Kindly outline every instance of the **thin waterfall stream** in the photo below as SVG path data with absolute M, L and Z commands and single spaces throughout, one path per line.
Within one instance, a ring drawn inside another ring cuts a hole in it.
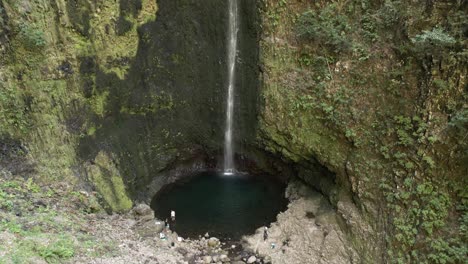
M 226 39 L 227 43 L 226 54 L 228 72 L 226 86 L 227 90 L 224 153 L 224 166 L 221 171 L 199 171 L 188 175 L 172 183 L 165 185 L 152 199 L 151 205 L 157 219 L 171 219 L 170 211 L 175 211 L 178 219 L 170 222 L 170 229 L 183 237 L 196 238 L 208 232 L 212 236 L 225 239 L 240 240 L 242 236 L 252 234 L 260 227 L 269 225 L 276 220 L 278 213 L 286 209 L 288 201 L 284 195 L 286 186 L 280 179 L 270 175 L 259 173 L 239 172 L 234 161 L 234 140 L 233 135 L 235 93 L 236 85 L 236 60 L 239 46 L 238 39 L 240 24 L 239 16 L 240 0 L 227 0 L 229 7 L 228 17 L 229 21 Z
M 228 91 L 226 113 L 225 141 L 224 152 L 224 174 L 226 175 L 233 174 L 234 170 L 233 149 L 233 134 L 233 122 L 234 100 L 235 78 L 236 59 L 237 51 L 238 20 L 238 5 L 237 0 L 229 0 L 229 16 L 228 39 Z

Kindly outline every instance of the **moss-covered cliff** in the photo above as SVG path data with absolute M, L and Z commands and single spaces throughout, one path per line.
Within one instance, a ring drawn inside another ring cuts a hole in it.
M 74 184 L 87 180 L 99 190 L 113 210 L 129 209 L 128 199 L 146 199 L 146 187 L 156 174 L 191 159 L 216 160 L 223 141 L 225 82 L 226 2 L 212 1 L 201 2 L 192 0 L 167 1 L 144 0 L 95 2 L 86 0 L 66 1 L 6 1 L 1 1 L 2 26 L 1 37 L 2 51 L 0 133 L 3 142 L 24 147 L 24 153 L 31 166 L 44 181 L 59 180 Z M 243 14 L 239 57 L 243 58 L 239 65 L 237 101 L 238 141 L 254 137 L 256 112 L 258 41 L 257 7 L 255 2 L 243 1 L 240 9 Z
M 298 176 L 328 194 L 342 216 L 350 237 L 365 263 L 460 263 L 466 258 L 467 138 L 467 62 L 466 51 L 467 23 L 466 3 L 453 1 L 371 1 L 364 0 L 346 1 L 273 1 L 264 1 L 263 23 L 264 33 L 261 43 L 261 58 L 263 66 L 262 109 L 258 141 L 261 146 L 296 165 Z M 325 179 L 317 179 L 309 168 L 316 160 L 336 174 L 335 185 Z

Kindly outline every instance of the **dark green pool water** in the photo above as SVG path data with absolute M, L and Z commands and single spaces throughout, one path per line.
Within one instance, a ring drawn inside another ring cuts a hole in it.
M 287 206 L 287 201 L 284 197 L 285 185 L 274 179 L 265 177 L 244 175 L 233 175 L 227 176 L 212 172 L 202 172 L 188 180 L 169 185 L 159 192 L 153 199 L 151 205 L 158 219 L 170 219 L 170 211 L 174 210 L 176 214 L 176 222 L 170 227 L 183 237 L 197 237 L 207 232 L 212 236 L 235 239 L 248 234 L 252 234 L 258 228 L 275 221 L 278 213 L 285 210 Z

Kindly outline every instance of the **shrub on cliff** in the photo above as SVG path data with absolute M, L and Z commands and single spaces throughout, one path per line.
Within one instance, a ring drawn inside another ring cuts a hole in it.
M 310 41 L 317 45 L 327 48 L 336 53 L 344 52 L 350 49 L 351 44 L 346 34 L 350 27 L 347 22 L 348 18 L 342 15 L 337 15 L 334 5 L 331 5 L 320 11 L 309 10 L 300 15 L 296 27 L 296 33 L 299 38 L 303 40 Z
M 20 30 L 20 36 L 25 46 L 30 49 L 41 48 L 45 46 L 46 44 L 45 36 L 43 31 L 37 28 L 32 24 L 20 24 L 19 28 Z

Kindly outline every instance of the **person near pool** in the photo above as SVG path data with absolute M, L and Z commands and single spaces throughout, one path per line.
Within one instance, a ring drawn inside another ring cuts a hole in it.
M 265 226 L 264 228 L 264 232 L 263 235 L 264 241 L 268 239 L 268 227 Z
M 174 221 L 175 221 L 175 211 L 171 210 L 171 214 L 170 212 L 171 216 L 171 220 Z

